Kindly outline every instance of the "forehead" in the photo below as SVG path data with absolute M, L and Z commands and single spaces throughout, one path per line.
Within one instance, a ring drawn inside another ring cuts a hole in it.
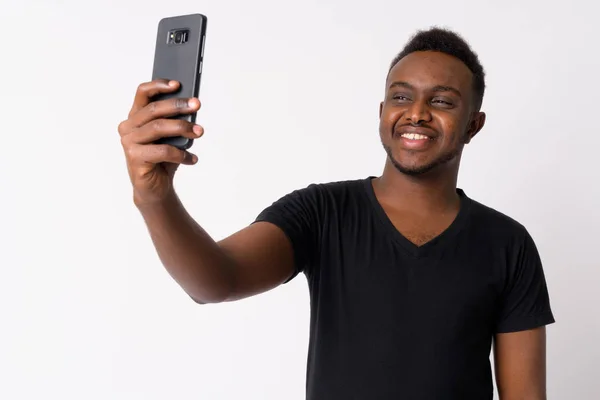
M 466 95 L 472 87 L 473 75 L 467 66 L 460 60 L 452 56 L 440 52 L 426 51 L 410 53 L 398 62 L 391 70 L 387 80 L 388 86 L 393 82 L 400 81 L 407 82 L 419 90 L 441 85 L 455 87 Z

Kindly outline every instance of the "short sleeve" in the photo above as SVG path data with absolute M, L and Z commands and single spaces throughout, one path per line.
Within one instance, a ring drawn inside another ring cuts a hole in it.
M 512 258 L 513 262 L 508 271 L 507 284 L 501 299 L 500 310 L 496 326 L 496 333 L 506 333 L 527 330 L 554 323 L 555 321 L 550 305 L 549 294 L 541 259 L 534 241 L 524 227 L 521 238 L 517 241 Z
M 321 229 L 322 202 L 318 189 L 318 185 L 314 184 L 305 188 L 294 191 L 277 200 L 258 215 L 254 222 L 269 222 L 279 227 L 286 235 L 290 241 L 294 252 L 295 268 L 293 275 L 285 283 L 289 282 L 297 275 L 302 272 L 306 274 L 310 272 L 317 261 L 318 257 Z

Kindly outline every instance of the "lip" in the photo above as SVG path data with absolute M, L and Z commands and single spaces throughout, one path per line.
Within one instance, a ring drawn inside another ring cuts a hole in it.
M 437 135 L 433 130 L 426 128 L 422 127 L 404 126 L 394 131 L 394 135 L 400 136 L 408 133 L 417 134 L 429 137 L 430 139 L 434 139 L 438 136 Z
M 395 131 L 393 136 L 400 141 L 402 147 L 406 149 L 415 151 L 420 150 L 425 150 L 430 147 L 437 136 L 435 132 L 427 128 L 409 126 L 405 126 Z M 429 139 L 410 139 L 401 136 L 408 133 L 411 134 L 417 134 L 422 135 L 427 137 Z

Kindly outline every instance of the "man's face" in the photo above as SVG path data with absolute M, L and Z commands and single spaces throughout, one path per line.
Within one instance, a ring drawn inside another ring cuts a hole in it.
M 420 175 L 436 169 L 447 167 L 458 168 L 463 147 L 484 126 L 485 114 L 475 111 L 472 84 L 473 75 L 466 65 L 454 57 L 438 52 L 416 52 L 408 55 L 395 65 L 390 72 L 386 84 L 386 96 L 380 107 L 380 138 L 390 161 L 400 172 L 410 175 Z

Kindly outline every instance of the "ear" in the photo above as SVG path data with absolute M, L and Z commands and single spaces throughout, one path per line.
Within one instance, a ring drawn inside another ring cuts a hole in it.
M 383 102 L 380 102 L 379 111 L 379 118 L 381 118 L 383 109 Z
M 465 136 L 465 144 L 468 144 L 479 132 L 483 127 L 485 123 L 486 118 L 486 114 L 483 112 L 474 113 L 468 126 Z

